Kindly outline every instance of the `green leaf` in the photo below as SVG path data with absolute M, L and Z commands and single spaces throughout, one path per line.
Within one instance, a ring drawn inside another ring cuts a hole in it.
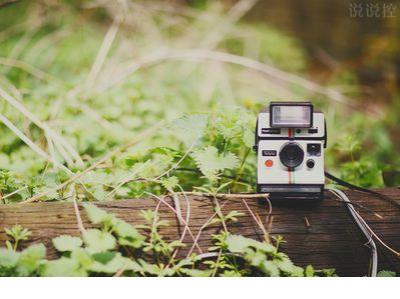
M 174 270 L 170 268 L 166 269 L 163 268 L 155 264 L 151 264 L 141 259 L 140 261 L 139 259 L 139 263 L 141 267 L 143 272 L 146 273 L 157 276 L 161 277 L 174 275 L 173 274 Z
M 115 233 L 119 236 L 124 237 L 128 237 L 138 239 L 144 239 L 144 236 L 141 235 L 135 227 L 128 223 L 120 219 L 116 218 L 113 222 L 113 226 Z
M 197 166 L 203 174 L 207 177 L 211 178 L 215 178 L 218 171 L 226 169 L 233 169 L 239 164 L 239 159 L 232 153 L 228 152 L 223 154 L 219 154 L 217 149 L 213 146 L 207 146 L 206 148 L 197 151 L 192 154 Z
M 175 176 L 173 176 L 166 178 L 162 178 L 161 181 L 162 186 L 168 190 L 168 191 L 172 191 L 178 184 L 179 183 L 179 179 Z
M 239 253 L 244 252 L 245 248 L 252 247 L 262 251 L 265 253 L 272 253 L 276 251 L 276 249 L 273 245 L 263 242 L 259 242 L 255 240 L 239 235 L 229 235 L 226 239 L 226 243 L 228 246 L 229 251 L 233 252 L 234 253 Z
M 113 216 L 114 215 L 109 214 L 105 211 L 101 209 L 94 205 L 90 204 L 86 204 L 85 203 L 84 208 L 90 221 L 94 224 L 99 224 L 112 220 Z
M 313 277 L 315 274 L 314 267 L 313 269 L 312 265 L 308 265 L 305 269 L 305 276 L 308 277 Z
M 396 275 L 396 273 L 392 271 L 382 270 L 378 272 L 377 277 L 395 277 Z
M 87 247 L 87 249 L 90 253 L 94 253 L 101 252 L 114 249 L 116 245 L 116 240 L 110 233 L 101 231 L 97 229 L 90 229 L 85 231 L 83 235 L 83 239 Z
M 180 270 L 180 272 L 189 276 L 194 277 L 208 277 L 212 275 L 213 270 L 206 270 L 192 269 L 188 269 L 184 268 Z
M 244 249 L 252 245 L 253 244 L 253 240 L 244 237 L 240 235 L 229 235 L 226 239 L 226 244 L 228 245 L 228 249 L 230 252 L 237 253 L 243 252 Z
M 173 131 L 175 136 L 188 146 L 195 140 L 203 135 L 208 119 L 208 115 L 197 114 L 192 115 L 185 115 L 177 120 L 170 126 Z
M 61 236 L 57 237 L 52 240 L 53 244 L 58 251 L 63 252 L 68 251 L 72 251 L 82 246 L 83 243 L 80 237 L 74 237 L 67 235 L 63 235 Z
M 226 222 L 227 221 L 231 221 L 235 222 L 239 219 L 236 218 L 244 215 L 245 215 L 244 213 L 233 210 L 231 211 L 227 214 L 224 217 Z
M 248 128 L 246 128 L 243 134 L 243 142 L 247 147 L 252 148 L 252 147 L 254 144 L 254 132 Z
M 278 267 L 274 262 L 270 261 L 265 261 L 260 265 L 260 269 L 267 275 L 273 277 L 279 277 L 280 275 L 280 271 Z
M 47 261 L 41 271 L 41 275 L 47 277 L 83 277 L 88 276 L 87 272 L 82 268 L 81 268 L 78 260 L 70 258 L 62 257 L 60 259 L 52 261 Z
M 24 228 L 20 225 L 16 224 L 18 225 L 14 225 L 11 229 L 6 228 L 4 229 L 7 235 L 11 237 L 16 241 L 25 240 L 27 240 L 30 235 L 32 234 L 28 229 Z
M 128 266 L 130 266 L 130 261 L 129 259 L 124 257 L 119 253 L 115 253 L 114 257 L 106 263 L 105 264 L 101 262 L 96 261 L 92 264 L 90 265 L 89 270 L 93 272 L 112 274 L 122 269 L 127 269 Z
M 304 271 L 303 268 L 296 266 L 293 263 L 289 258 L 284 258 L 280 260 L 278 259 L 276 259 L 273 261 L 275 264 L 281 271 L 290 276 L 303 276 Z
M 0 248 L 0 267 L 11 268 L 15 267 L 17 265 L 19 258 L 19 253 L 14 251 L 14 250 L 4 248 Z
M 86 249 L 82 248 L 77 248 L 71 252 L 71 258 L 74 259 L 79 262 L 80 265 L 85 269 L 87 269 L 93 263 L 93 259 L 91 255 L 88 253 Z
M 114 258 L 116 254 L 116 252 L 112 252 L 106 251 L 107 252 L 102 252 L 93 254 L 92 256 L 94 260 L 101 263 L 102 264 L 106 264 Z
M 18 264 L 18 272 L 23 276 L 27 276 L 33 274 L 36 270 L 37 272 L 38 267 L 43 259 L 45 258 L 46 253 L 46 249 L 44 245 L 42 244 L 34 244 L 36 245 L 32 245 L 21 252 Z

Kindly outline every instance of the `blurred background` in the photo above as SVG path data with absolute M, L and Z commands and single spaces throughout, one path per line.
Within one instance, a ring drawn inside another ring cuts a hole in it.
M 63 135 L 77 150 L 84 162 L 107 153 L 111 148 L 132 138 L 139 131 L 162 119 L 173 120 L 185 113 L 209 113 L 244 117 L 253 131 L 256 113 L 271 100 L 311 100 L 326 113 L 328 120 L 328 136 L 327 169 L 351 182 L 366 187 L 400 186 L 400 2 L 394 0 L 374 1 L 268 0 L 212 1 L 202 0 L 150 1 L 13 1 L 1 0 L 0 6 L 0 85 L 5 92 L 23 104 L 40 119 Z M 0 169 L 35 176 L 47 167 L 10 129 L 2 125 L 0 139 Z M 57 142 L 38 129 L 26 115 L 8 101 L 1 101 L 1 113 L 43 149 L 51 153 L 51 144 L 57 148 Z M 184 147 L 170 132 L 143 146 Z M 74 159 L 56 150 L 52 157 L 63 164 L 74 165 Z M 254 178 L 254 159 L 251 155 L 244 168 L 251 182 Z M 233 145 L 231 151 L 240 157 L 240 144 Z

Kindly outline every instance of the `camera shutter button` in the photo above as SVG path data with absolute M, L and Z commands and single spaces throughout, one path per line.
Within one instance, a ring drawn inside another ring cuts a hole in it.
M 308 168 L 314 168 L 315 164 L 315 161 L 312 159 L 308 159 L 310 160 L 307 160 L 306 164 Z

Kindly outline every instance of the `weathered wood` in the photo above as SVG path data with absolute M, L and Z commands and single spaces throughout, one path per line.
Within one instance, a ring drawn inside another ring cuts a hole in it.
M 336 200 L 333 195 L 327 193 L 327 199 L 317 205 L 303 205 L 302 202 L 289 204 L 274 202 L 272 211 L 273 221 L 270 232 L 273 235 L 282 235 L 286 241 L 282 246 L 282 250 L 288 254 L 295 263 L 303 266 L 311 264 L 318 268 L 336 268 L 338 275 L 359 276 L 367 274 L 369 262 L 369 250 L 364 246 L 365 240 L 348 213 L 344 204 Z M 48 247 L 48 258 L 56 258 L 56 253 L 50 242 L 53 237 L 63 234 L 79 235 L 75 213 L 71 202 L 48 202 L 22 205 L 0 205 L 0 228 L 9 227 L 19 223 L 33 232 L 29 242 L 23 244 L 42 242 Z M 400 249 L 400 209 L 392 204 L 359 192 L 348 191 L 347 193 L 353 202 L 364 205 L 383 216 L 382 220 L 372 214 L 357 208 L 365 219 L 380 237 L 393 248 Z M 160 203 L 157 199 L 131 199 L 96 203 L 99 207 L 103 208 L 132 224 L 144 223 L 139 211 L 153 209 Z M 219 200 L 224 214 L 232 210 L 243 212 L 244 216 L 240 217 L 238 222 L 229 224 L 230 231 L 260 240 L 264 234 L 254 220 L 241 198 L 227 199 Z M 190 211 L 189 227 L 195 237 L 199 230 L 214 213 L 214 205 L 210 198 L 195 196 L 189 196 L 189 208 L 185 199 L 180 197 L 180 204 L 184 219 Z M 171 225 L 163 231 L 163 235 L 171 239 L 178 239 L 182 232 L 183 227 L 179 223 L 174 213 L 164 204 L 160 204 L 159 211 L 162 218 L 169 220 Z M 379 269 L 393 270 L 400 274 L 400 259 L 379 246 Z M 265 226 L 268 213 L 266 204 L 253 199 L 245 199 L 252 211 L 260 216 Z M 211 235 L 221 228 L 214 225 L 205 229 L 200 236 L 198 244 L 205 251 L 210 244 Z M 400 188 L 391 188 L 378 191 L 400 202 Z M 187 245 L 182 254 L 186 253 L 191 247 L 194 239 L 187 233 L 184 240 Z M 80 208 L 85 227 L 91 227 L 81 206 Z M 7 238 L 2 228 L 0 234 L 0 247 Z M 170 198 L 165 198 L 168 203 L 173 204 Z

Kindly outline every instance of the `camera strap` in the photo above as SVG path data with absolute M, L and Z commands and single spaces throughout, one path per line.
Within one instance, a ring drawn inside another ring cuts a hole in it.
M 371 251 L 371 262 L 370 267 L 369 276 L 377 276 L 377 268 L 378 262 L 377 249 L 373 237 L 374 234 L 373 231 L 358 212 L 354 209 L 354 205 L 343 191 L 333 188 L 328 188 L 329 191 L 344 201 L 352 217 L 364 235 L 368 240 L 366 244 L 370 247 Z M 391 203 L 400 208 L 400 204 L 393 199 L 385 195 L 372 190 L 369 190 L 355 185 L 345 181 L 333 175 L 328 172 L 325 172 L 325 177 L 329 179 L 344 187 L 361 192 L 373 195 L 380 199 Z
M 368 241 L 365 245 L 366 245 L 371 249 L 370 260 L 369 276 L 373 277 L 377 277 L 378 259 L 377 248 L 375 243 L 373 239 L 372 230 L 365 221 L 362 217 L 355 209 L 349 198 L 347 196 L 343 191 L 333 188 L 327 189 L 336 196 L 343 200 L 346 204 L 346 206 L 350 214 L 357 225 Z
M 400 208 L 400 203 L 397 202 L 393 199 L 385 195 L 375 191 L 360 187 L 345 181 L 335 176 L 330 173 L 325 171 L 325 177 L 332 181 L 333 181 L 342 186 L 354 190 L 361 192 L 367 193 L 375 196 L 382 200 L 389 202 L 399 208 Z

